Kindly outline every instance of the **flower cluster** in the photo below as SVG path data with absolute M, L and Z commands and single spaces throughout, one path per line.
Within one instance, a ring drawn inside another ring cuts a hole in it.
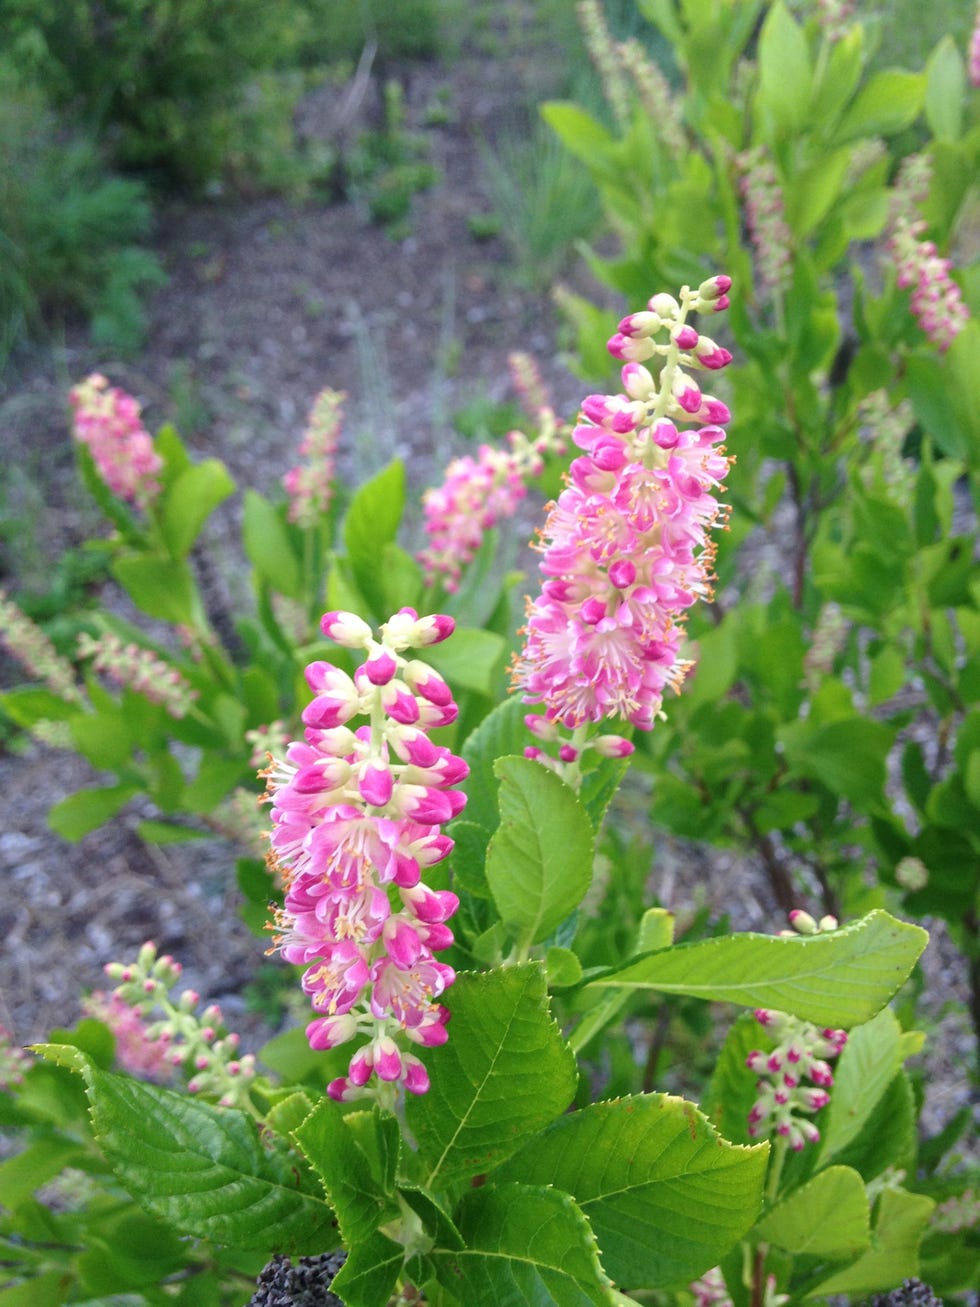
M 124 643 L 116 634 L 107 632 L 96 638 L 84 633 L 79 636 L 77 647 L 80 658 L 92 658 L 95 670 L 103 672 L 118 686 L 127 688 L 164 707 L 172 718 L 181 719 L 187 715 L 199 694 L 175 668 L 149 650 L 134 643 Z
M 980 3 L 978 3 L 976 10 L 969 48 L 968 69 L 969 80 L 972 87 L 980 89 Z
M 106 963 L 105 974 L 118 985 L 108 997 L 99 993 L 89 1000 L 88 1011 L 106 1022 L 116 1035 L 116 1052 L 122 1066 L 133 1074 L 162 1079 L 166 1063 L 191 1075 L 186 1087 L 191 1093 L 215 1096 L 221 1106 L 250 1109 L 249 1091 L 256 1074 L 254 1055 L 239 1055 L 239 1035 L 226 1031 L 218 1004 L 210 1004 L 198 1017 L 195 1012 L 200 1000 L 196 992 L 187 988 L 174 1001 L 170 993 L 180 979 L 182 967 L 168 955 L 158 956 L 154 942 L 143 944 L 134 963 Z
M 311 662 L 305 673 L 314 697 L 304 711 L 305 740 L 290 744 L 283 761 L 274 761 L 265 772 L 273 808 L 270 865 L 281 874 L 286 888 L 284 907 L 278 914 L 276 946 L 287 961 L 305 967 L 302 983 L 316 1015 L 305 1031 L 313 1049 L 330 1049 L 357 1038 L 365 1040 L 350 1058 L 348 1074 L 327 1086 L 331 1097 L 344 1101 L 370 1094 L 390 1102 L 401 1087 L 418 1094 L 429 1088 L 424 1065 L 404 1044 L 428 1046 L 445 1043 L 448 1012 L 437 1000 L 454 978 L 453 970 L 433 957 L 454 940 L 447 923 L 459 904 L 454 893 L 429 889 L 420 879 L 422 871 L 447 857 L 453 843 L 439 828 L 462 810 L 466 795 L 453 787 L 469 773 L 465 762 L 429 739 L 429 730 L 452 722 L 458 714 L 449 686 L 429 665 L 404 653 L 440 642 L 453 632 L 452 618 L 419 615 L 405 607 L 380 628 L 379 637 L 355 614 L 329 611 L 322 619 L 322 633 L 343 647 L 365 651 L 367 657 L 352 677 L 327 662 Z
M 818 23 L 827 40 L 832 43 L 842 40 L 849 30 L 854 13 L 855 7 L 853 0 L 818 0 L 816 9 Z
M 152 439 L 142 424 L 140 406 L 134 398 L 118 388 L 109 388 L 107 378 L 95 372 L 83 382 L 73 388 L 69 397 L 74 413 L 73 430 L 75 439 L 89 448 L 99 473 L 110 490 L 119 497 L 144 508 L 159 494 L 160 486 L 157 477 L 164 463 L 154 449 Z
M 960 288 L 950 275 L 952 265 L 949 259 L 941 257 L 934 242 L 922 238 L 927 226 L 917 207 L 928 194 L 930 169 L 926 157 L 912 155 L 904 162 L 895 187 L 887 250 L 895 266 L 897 285 L 903 289 L 911 289 L 911 309 L 922 330 L 941 352 L 947 350 L 969 319 L 969 312 L 962 298 Z
M 619 60 L 615 43 L 610 32 L 600 0 L 579 0 L 576 9 L 579 24 L 588 53 L 600 76 L 603 92 L 617 122 L 622 129 L 628 127 L 631 114 L 628 84 Z
M 319 393 L 314 401 L 299 451 L 303 462 L 290 469 L 281 479 L 290 501 L 288 512 L 289 520 L 303 527 L 313 527 L 326 510 L 332 497 L 335 472 L 334 456 L 337 448 L 346 394 L 327 388 Z
M 468 455 L 453 460 L 447 468 L 443 485 L 424 492 L 423 499 L 427 545 L 418 555 L 430 586 L 441 577 L 445 589 L 451 593 L 457 589 L 462 570 L 478 551 L 486 531 L 513 514 L 526 493 L 528 479 L 542 473 L 545 454 L 562 452 L 565 448 L 560 425 L 551 409 L 546 406 L 538 411 L 539 431 L 532 440 L 518 430 L 509 432 L 507 449 L 482 444 L 476 457 Z
M 753 1050 L 746 1059 L 747 1068 L 760 1076 L 756 1086 L 757 1097 L 748 1117 L 748 1133 L 752 1138 L 776 1135 L 785 1138 L 795 1151 L 801 1150 L 807 1142 L 817 1142 L 821 1136 L 816 1125 L 806 1117 L 829 1104 L 833 1075 L 827 1059 L 836 1058 L 848 1039 L 844 1030 L 822 1029 L 788 1014 L 760 1008 L 753 1015 L 776 1042 L 773 1050 Z
M 762 290 L 770 295 L 781 292 L 788 286 L 792 267 L 791 235 L 785 219 L 783 195 L 774 166 L 765 148 L 760 146 L 742 153 L 737 160 L 740 171 L 740 188 L 745 206 L 745 215 L 754 253 L 754 265 Z
M 71 663 L 60 655 L 44 631 L 24 613 L 18 605 L 7 597 L 6 592 L 0 588 L 0 644 L 21 663 L 30 675 L 43 682 L 57 696 L 67 702 L 82 703 L 82 696 L 76 684 L 74 669 Z
M 625 363 L 621 373 L 625 394 L 587 396 L 572 439 L 587 452 L 572 463 L 566 487 L 551 508 L 542 535 L 542 593 L 528 606 L 524 646 L 514 665 L 514 682 L 528 703 L 544 704 L 544 716 L 531 728 L 544 740 L 554 722 L 576 734 L 566 749 L 579 750 L 594 722 L 618 717 L 641 729 L 652 729 L 668 685 L 678 688 L 689 666 L 680 656 L 686 611 L 698 598 L 711 596 L 713 547 L 707 534 L 724 512 L 714 495 L 731 466 L 722 444 L 729 411 L 723 403 L 700 390 L 690 372 L 724 368 L 732 356 L 686 322 L 690 312 L 716 312 L 727 307 L 730 278 L 720 276 L 681 291 L 680 302 L 667 294 L 654 295 L 647 310 L 626 317 L 609 343 L 610 352 Z M 663 362 L 657 377 L 642 363 L 656 358 Z M 687 422 L 710 424 L 685 430 L 677 424 Z
M 32 1063 L 27 1051 L 14 1043 L 9 1031 L 0 1024 L 0 1091 L 8 1091 L 14 1089 L 23 1082 L 24 1073 Z

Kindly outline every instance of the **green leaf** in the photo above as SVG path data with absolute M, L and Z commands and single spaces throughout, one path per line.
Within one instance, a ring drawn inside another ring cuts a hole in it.
M 759 82 L 757 97 L 757 110 L 772 123 L 778 133 L 801 127 L 806 123 L 812 87 L 812 73 L 805 34 L 781 1 L 772 5 L 762 27 L 758 48 Z
M 923 928 L 900 921 L 879 909 L 835 932 L 806 937 L 782 937 L 745 933 L 680 945 L 645 956 L 590 983 L 588 990 L 622 987 L 688 995 L 711 1001 L 727 1001 L 754 1008 L 771 1007 L 824 1026 L 849 1028 L 873 1017 L 901 987 L 929 939 Z
M 580 1054 L 596 1035 L 614 1020 L 629 1001 L 629 990 L 614 990 L 605 993 L 585 1014 L 570 1036 L 568 1041 L 576 1054 Z M 646 952 L 668 947 L 672 944 L 675 921 L 674 915 L 666 909 L 651 908 L 644 911 L 637 934 L 635 953 Z
M 858 1135 L 834 1157 L 836 1164 L 846 1165 L 858 1171 L 867 1182 L 880 1175 L 889 1167 L 904 1169 L 914 1167 L 917 1147 L 916 1130 L 917 1108 L 910 1079 L 904 1071 L 900 1071 L 881 1097 Z
M 793 721 L 778 730 L 777 737 L 784 746 L 787 761 L 795 773 L 815 778 L 835 794 L 861 806 L 873 805 L 882 799 L 886 777 L 886 759 L 896 731 L 886 724 L 855 716 L 851 718 L 820 724 L 806 720 Z
M 300 1158 L 277 1142 L 261 1138 L 255 1122 L 238 1110 L 216 1107 L 175 1091 L 98 1069 L 78 1050 L 62 1045 L 40 1045 L 37 1053 L 80 1074 L 85 1082 L 95 1137 L 120 1181 L 145 1207 L 184 1233 L 239 1247 L 314 1253 L 329 1245 L 333 1216 Z
M 253 489 L 245 491 L 242 532 L 243 543 L 247 557 L 258 574 L 277 592 L 291 598 L 299 599 L 302 595 L 302 571 L 300 563 L 293 550 L 289 532 L 280 510 L 266 498 Z
M 293 1133 L 293 1137 L 322 1181 L 329 1201 L 335 1212 L 345 1246 L 352 1249 L 367 1239 L 385 1221 L 397 1215 L 398 1209 L 373 1180 L 367 1155 L 359 1145 L 339 1106 L 330 1099 L 320 1102 L 312 1114 Z
M 925 116 L 932 134 L 940 140 L 955 142 L 962 134 L 962 119 L 966 93 L 966 76 L 963 59 L 952 36 L 947 33 L 933 50 L 926 65 Z
M 690 1279 L 714 1264 L 753 1226 L 761 1204 L 769 1151 L 766 1143 L 747 1147 L 726 1143 L 693 1105 L 675 1096 L 655 1094 L 599 1103 L 561 1118 L 506 1163 L 499 1173 L 502 1178 L 521 1178 L 531 1184 L 551 1184 L 573 1196 L 596 1234 L 605 1268 L 615 1282 L 633 1287 L 658 1288 Z
M 575 952 L 565 947 L 554 946 L 547 949 L 546 966 L 549 988 L 555 989 L 573 986 L 579 983 L 583 974 L 581 962 Z
M 211 839 L 215 836 L 212 831 L 196 829 L 191 827 L 174 823 L 150 819 L 138 822 L 137 831 L 140 838 L 147 843 L 158 845 L 167 845 Z
M 127 592 L 137 607 L 149 616 L 174 624 L 193 625 L 196 605 L 196 587 L 186 562 L 162 555 L 142 554 L 123 555 L 112 562 L 113 576 Z
M 854 1264 L 829 1276 L 808 1293 L 808 1298 L 842 1294 L 860 1297 L 876 1290 L 893 1288 L 905 1278 L 915 1276 L 918 1271 L 918 1247 L 935 1205 L 932 1199 L 902 1190 L 885 1189 L 879 1198 L 872 1237 L 872 1246 Z
M 450 1040 L 444 1046 L 427 1050 L 425 1058 L 431 1090 L 405 1104 L 409 1129 L 417 1141 L 429 1188 L 441 1188 L 452 1179 L 485 1173 L 568 1107 L 577 1086 L 575 1058 L 564 1042 L 548 1010 L 544 971 L 539 965 L 527 964 L 476 974 L 460 974 L 445 999 L 452 1015 Z
M 787 192 L 786 215 L 791 231 L 799 238 L 808 236 L 824 219 L 838 200 L 850 162 L 852 152 L 850 147 L 843 147 L 827 155 L 797 177 Z
M 499 781 L 494 771 L 494 761 L 503 756 L 521 754 L 531 739 L 523 720 L 529 710 L 518 695 L 505 700 L 495 708 L 467 738 L 462 749 L 462 755 L 471 770 L 465 789 L 469 797 L 466 809 L 466 820 L 474 823 L 490 834 L 495 831 L 499 822 L 498 795 Z
M 433 1249 L 422 1264 L 430 1262 L 441 1285 L 467 1307 L 606 1307 L 613 1302 L 608 1281 L 600 1265 L 595 1238 L 584 1215 L 568 1195 L 554 1189 L 515 1183 L 479 1188 L 466 1194 L 457 1211 L 457 1223 L 465 1243 L 464 1249 Z
M 38 688 L 24 688 L 9 691 L 0 695 L 0 707 L 15 724 L 28 729 L 43 720 L 65 720 L 79 714 L 79 704 L 69 703 L 49 690 Z
M 207 518 L 216 507 L 236 491 L 235 483 L 222 462 L 213 458 L 187 467 L 166 489 L 159 504 L 160 524 L 163 536 L 172 557 L 176 559 L 184 558 L 191 550 Z
M 384 611 L 384 588 L 381 567 L 385 546 L 394 541 L 401 520 L 405 497 L 405 469 L 401 460 L 395 460 L 361 487 L 351 502 L 343 525 L 343 539 L 356 581 L 379 620 L 386 620 L 389 614 Z
M 502 920 L 521 949 L 545 939 L 580 903 L 591 883 L 593 859 L 592 824 L 573 790 L 556 773 L 534 761 L 518 757 L 498 758 L 493 770 L 501 782 L 499 795 L 500 823 L 487 848 L 486 878 Z
M 48 823 L 52 830 L 66 840 L 76 842 L 115 816 L 140 789 L 134 785 L 116 785 L 108 787 L 83 789 L 58 802 L 48 812 Z
M 716 1059 L 707 1090 L 701 1101 L 701 1108 L 718 1131 L 728 1140 L 738 1143 L 749 1144 L 752 1140 L 748 1132 L 748 1118 L 758 1095 L 757 1076 L 748 1069 L 746 1062 L 749 1054 L 760 1047 L 760 1025 L 751 1013 L 741 1013 L 732 1024 L 721 1050 Z
M 885 1008 L 875 1018 L 853 1029 L 835 1067 L 833 1091 L 828 1109 L 819 1153 L 820 1163 L 824 1165 L 858 1136 L 899 1069 L 902 1061 L 900 1046 L 901 1028 L 891 1009 Z
M 615 146 L 616 142 L 607 129 L 577 104 L 566 102 L 550 101 L 540 106 L 541 117 L 556 133 L 569 151 L 588 165 L 594 164 L 597 156 L 601 156 Z
M 863 86 L 846 112 L 835 134 L 835 138 L 840 144 L 863 136 L 894 135 L 910 126 L 920 114 L 925 96 L 925 75 L 889 68 L 874 74 Z
M 51 1134 L 38 1137 L 21 1151 L 0 1164 L 0 1192 L 2 1199 L 0 1207 L 14 1210 L 40 1187 L 61 1173 L 64 1168 L 84 1162 L 88 1155 L 86 1147 L 78 1141 L 64 1136 Z
M 120 769 L 129 758 L 133 743 L 124 713 L 121 708 L 90 714 L 78 714 L 68 723 L 75 749 L 96 768 L 103 771 Z
M 854 1169 L 842 1166 L 834 1166 L 822 1171 L 770 1211 L 757 1225 L 754 1235 L 794 1255 L 818 1256 L 838 1260 L 853 1257 L 868 1247 L 870 1242 L 870 1214 L 863 1179 Z
M 347 1259 L 332 1282 L 331 1289 L 348 1307 L 375 1307 L 388 1302 L 404 1263 L 405 1248 L 377 1230 L 373 1235 L 348 1251 Z
M 457 691 L 468 690 L 491 697 L 495 691 L 496 674 L 502 663 L 506 649 L 506 643 L 502 636 L 490 631 L 457 628 L 450 639 L 443 643 L 424 650 L 424 659 Z

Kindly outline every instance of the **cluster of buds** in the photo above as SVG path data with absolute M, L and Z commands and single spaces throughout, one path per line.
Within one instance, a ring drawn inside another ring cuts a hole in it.
M 538 411 L 539 433 L 532 439 L 519 430 L 509 432 L 507 449 L 481 444 L 476 457 L 465 455 L 450 462 L 442 486 L 425 491 L 423 505 L 428 544 L 418 554 L 429 586 L 441 579 L 446 592 L 455 592 L 463 569 L 477 553 L 486 531 L 513 514 L 526 494 L 528 480 L 542 473 L 545 455 L 565 451 L 562 429 L 550 407 L 544 406 Z
M 599 75 L 604 95 L 620 128 L 629 127 L 631 115 L 629 87 L 600 0 L 579 0 L 576 9 L 579 24 L 587 51 Z
M 335 474 L 335 455 L 338 443 L 346 394 L 327 388 L 319 393 L 314 401 L 299 451 L 302 462 L 289 470 L 281 480 L 289 498 L 288 520 L 302 527 L 311 527 L 319 521 L 331 501 Z
M 152 439 L 142 424 L 140 406 L 134 398 L 118 388 L 110 388 L 107 379 L 100 374 L 94 373 L 70 391 L 69 399 L 73 410 L 73 433 L 76 440 L 89 448 L 100 475 L 112 493 L 144 509 L 159 494 L 160 486 L 157 477 L 163 466 L 163 461 L 154 449 Z
M 746 1066 L 759 1076 L 756 1087 L 758 1096 L 748 1116 L 748 1133 L 752 1138 L 776 1136 L 785 1139 L 793 1150 L 801 1151 L 807 1143 L 819 1142 L 820 1132 L 808 1116 L 829 1104 L 833 1075 L 828 1060 L 836 1057 L 848 1041 L 844 1030 L 817 1027 L 792 1015 L 767 1009 L 757 1009 L 754 1015 L 776 1044 L 770 1051 L 754 1050 L 747 1057 Z M 785 936 L 801 935 L 811 936 L 836 930 L 839 925 L 838 919 L 829 913 L 818 920 L 806 911 L 796 909 L 787 914 L 791 929 L 779 932 Z
M 749 1114 L 748 1133 L 752 1138 L 778 1136 L 786 1139 L 793 1150 L 800 1151 L 808 1143 L 819 1142 L 820 1132 L 808 1116 L 825 1107 L 830 1101 L 828 1090 L 833 1085 L 833 1075 L 827 1059 L 837 1057 L 848 1038 L 843 1030 L 820 1029 L 789 1014 L 759 1008 L 753 1015 L 776 1042 L 771 1051 L 753 1050 L 746 1059 L 747 1068 L 760 1076 L 756 1086 L 757 1098 Z
M 0 588 L 0 643 L 25 669 L 31 676 L 41 681 L 58 697 L 69 703 L 83 703 L 83 697 L 76 683 L 74 669 L 71 663 L 60 655 L 44 631 L 34 622 Z
M 651 124 L 655 126 L 658 137 L 672 156 L 679 159 L 687 150 L 687 139 L 679 107 L 680 101 L 662 72 L 649 56 L 639 40 L 632 38 L 617 45 L 616 52 L 620 66 L 633 82 L 637 96 Z
M 188 714 L 198 693 L 175 668 L 149 650 L 134 643 L 124 643 L 116 634 L 107 632 L 95 638 L 83 632 L 78 638 L 77 649 L 80 658 L 93 658 L 93 669 L 105 674 L 117 686 L 128 689 L 165 708 L 172 718 L 181 719 Z
M 760 286 L 770 296 L 785 291 L 790 278 L 792 265 L 791 235 L 785 219 L 783 193 L 772 161 L 764 147 L 758 146 L 739 155 L 737 161 L 740 172 L 740 189 L 745 206 L 745 216 L 753 248 L 755 269 Z
M 850 28 L 855 8 L 854 0 L 817 0 L 817 21 L 826 39 L 833 44 L 842 40 Z
M 303 713 L 306 735 L 265 771 L 272 814 L 270 866 L 280 874 L 286 889 L 284 906 L 278 913 L 276 946 L 287 961 L 305 967 L 302 983 L 317 1016 L 305 1029 L 312 1048 L 323 1050 L 362 1039 L 349 1062 L 348 1074 L 330 1083 L 328 1093 L 341 1102 L 370 1095 L 393 1106 L 401 1089 L 420 1094 L 429 1087 L 425 1067 L 406 1045 L 429 1046 L 445 1043 L 448 1012 L 437 1000 L 454 979 L 453 970 L 433 957 L 454 941 L 447 923 L 459 904 L 454 893 L 429 889 L 421 880 L 422 871 L 447 857 L 453 842 L 439 828 L 462 810 L 466 795 L 453 787 L 469 773 L 464 761 L 429 739 L 428 731 L 452 722 L 458 714 L 449 686 L 429 665 L 404 653 L 441 642 L 453 632 L 452 618 L 419 615 L 404 607 L 375 633 L 356 614 L 329 611 L 321 621 L 324 636 L 367 657 L 352 677 L 327 662 L 311 662 L 305 673 L 314 697 Z
M 721 401 L 701 391 L 690 373 L 724 368 L 732 355 L 687 323 L 689 313 L 718 312 L 728 306 L 729 277 L 716 276 L 694 290 L 684 287 L 678 300 L 667 294 L 654 295 L 646 310 L 623 319 L 607 347 L 622 362 L 623 394 L 587 396 L 572 438 L 586 454 L 572 462 L 565 490 L 551 507 L 541 537 L 543 592 L 528 605 L 524 647 L 513 665 L 514 682 L 528 703 L 544 704 L 544 714 L 531 728 L 546 743 L 551 723 L 572 731 L 572 739 L 558 748 L 580 753 L 596 722 L 618 718 L 647 731 L 655 724 L 667 685 L 678 688 L 690 665 L 679 656 L 687 610 L 698 598 L 710 597 L 714 548 L 708 533 L 725 512 L 714 495 L 731 466 L 722 444 L 729 411 Z M 643 363 L 656 359 L 661 364 L 656 376 Z M 607 746 L 628 753 L 625 742 Z M 710 424 L 684 430 L 680 423 Z
M 25 1049 L 14 1043 L 11 1034 L 4 1026 L 0 1025 L 0 1091 L 11 1091 L 23 1082 L 24 1074 L 31 1064 L 31 1059 Z
M 213 809 L 208 818 L 208 825 L 221 836 L 238 844 L 256 858 L 262 859 L 267 851 L 267 821 L 261 806 L 260 796 L 253 790 L 239 785 Z
M 968 57 L 968 75 L 971 86 L 975 88 L 980 88 L 980 3 L 977 3 L 973 29 L 971 35 Z
M 211 1004 L 199 1015 L 195 1014 L 201 1000 L 196 992 L 187 988 L 175 998 L 170 994 L 180 980 L 182 968 L 170 955 L 158 955 L 154 942 L 143 944 L 134 963 L 108 963 L 103 970 L 117 986 L 108 997 L 98 995 L 89 1010 L 109 1025 L 117 1034 L 117 1054 L 123 1067 L 135 1074 L 150 1074 L 160 1079 L 165 1062 L 189 1075 L 187 1091 L 216 1098 L 220 1106 L 250 1109 L 249 1091 L 256 1074 L 254 1055 L 239 1055 L 239 1036 L 226 1030 L 219 1005 Z M 124 1016 L 124 1008 L 129 1008 L 136 1018 Z
M 911 310 L 921 329 L 940 351 L 947 350 L 969 320 L 969 312 L 962 298 L 960 288 L 950 275 L 952 265 L 949 259 L 941 257 L 934 242 L 923 238 L 927 225 L 918 208 L 928 194 L 930 167 L 927 157 L 912 155 L 903 164 L 894 188 L 889 236 L 886 247 L 895 267 L 897 286 L 911 290 Z
M 894 502 L 903 505 L 907 502 L 915 478 L 915 467 L 912 461 L 904 457 L 903 451 L 906 439 L 915 422 L 914 412 L 909 401 L 904 400 L 896 404 L 885 389 L 881 389 L 868 394 L 859 404 L 858 420 L 862 429 L 868 434 L 871 456 L 861 467 L 860 476 L 868 490 L 880 485 Z
M 551 408 L 550 398 L 538 364 L 532 355 L 523 351 L 512 351 L 508 356 L 508 368 L 512 384 L 526 413 L 536 420 L 543 411 Z
M 811 693 L 815 693 L 826 678 L 832 674 L 837 656 L 844 649 L 850 627 L 841 608 L 836 602 L 830 601 L 821 607 L 810 637 L 810 642 L 803 659 L 804 685 Z

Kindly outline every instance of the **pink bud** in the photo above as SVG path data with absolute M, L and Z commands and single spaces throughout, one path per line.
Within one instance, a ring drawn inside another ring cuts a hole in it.
M 328 638 L 344 647 L 353 648 L 366 648 L 373 637 L 370 626 L 355 614 L 343 611 L 331 611 L 323 615 L 320 623 L 323 634 Z
M 696 348 L 699 341 L 699 337 L 697 331 L 687 323 L 672 332 L 672 337 L 676 345 L 682 350 L 689 351 Z

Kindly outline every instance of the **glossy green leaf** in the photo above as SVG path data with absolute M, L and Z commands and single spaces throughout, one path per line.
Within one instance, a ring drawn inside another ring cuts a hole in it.
M 766 1143 L 748 1147 L 726 1143 L 693 1105 L 670 1095 L 647 1095 L 594 1104 L 564 1117 L 526 1145 L 499 1171 L 501 1177 L 554 1186 L 572 1195 L 596 1233 L 605 1269 L 615 1282 L 634 1287 L 655 1288 L 689 1280 L 711 1266 L 754 1224 L 761 1204 L 768 1156 Z
M 493 709 L 463 743 L 462 754 L 471 771 L 465 786 L 469 798 L 465 812 L 465 819 L 481 827 L 489 834 L 496 830 L 499 822 L 498 793 L 500 781 L 494 771 L 495 760 L 503 756 L 522 754 L 531 737 L 524 723 L 524 716 L 530 711 L 518 696 L 511 696 Z
M 901 987 L 929 939 L 923 928 L 900 921 L 877 909 L 864 918 L 835 932 L 806 937 L 766 936 L 752 933 L 738 934 L 681 945 L 646 956 L 592 982 L 588 989 L 622 987 L 688 995 L 714 1001 L 726 1001 L 750 1007 L 773 1007 L 821 1025 L 848 1028 L 871 1019 Z
M 358 586 L 374 609 L 374 614 L 380 622 L 386 620 L 391 614 L 384 612 L 385 594 L 382 565 L 385 546 L 394 541 L 400 523 L 405 501 L 405 469 L 401 460 L 394 460 L 358 490 L 349 507 L 343 526 L 343 538 L 352 570 Z
M 609 131 L 586 111 L 574 103 L 553 101 L 544 103 L 540 109 L 541 116 L 556 133 L 569 151 L 587 164 L 594 163 L 596 158 L 611 148 L 615 142 Z
M 853 1257 L 868 1247 L 870 1240 L 870 1212 L 862 1178 L 855 1170 L 844 1166 L 833 1166 L 822 1171 L 771 1210 L 758 1224 L 754 1233 L 760 1238 L 794 1255 L 817 1256 L 837 1260 Z
M 863 136 L 894 135 L 912 124 L 921 112 L 925 94 L 925 75 L 894 69 L 887 69 L 874 74 L 862 87 L 844 115 L 834 138 L 840 142 L 850 141 Z
M 587 1220 L 569 1195 L 556 1189 L 514 1183 L 488 1186 L 468 1192 L 457 1210 L 457 1223 L 465 1244 L 462 1250 L 435 1248 L 426 1257 L 440 1283 L 465 1307 L 605 1307 L 612 1303 L 609 1282 L 600 1265 L 595 1238 Z
M 786 206 L 786 218 L 792 232 L 799 238 L 808 236 L 824 219 L 838 200 L 851 159 L 851 147 L 843 147 L 828 154 L 795 178 L 792 187 L 787 189 Z
M 87 788 L 70 795 L 53 806 L 48 812 L 48 823 L 53 831 L 63 838 L 72 842 L 77 841 L 109 820 L 119 812 L 139 790 L 136 785 L 116 785 L 102 788 Z
M 539 965 L 527 964 L 481 973 L 462 973 L 444 998 L 452 1014 L 451 1037 L 446 1045 L 424 1051 L 430 1082 L 430 1092 L 408 1101 L 406 1111 L 409 1130 L 417 1142 L 427 1188 L 440 1188 L 453 1179 L 485 1173 L 568 1107 L 578 1082 L 575 1061 L 548 1010 L 544 971 Z
M 334 1279 L 331 1288 L 347 1307 L 375 1307 L 388 1302 L 404 1263 L 405 1248 L 377 1230 L 369 1238 L 349 1249 L 346 1261 Z
M 891 1009 L 885 1008 L 873 1019 L 853 1029 L 835 1066 L 833 1091 L 825 1119 L 819 1157 L 823 1166 L 859 1134 L 900 1067 L 902 1059 L 900 1049 L 901 1028 Z
M 812 1298 L 846 1293 L 856 1298 L 878 1290 L 895 1288 L 904 1278 L 918 1275 L 918 1247 L 935 1206 L 933 1199 L 899 1189 L 885 1189 L 879 1197 L 876 1209 L 871 1248 L 860 1256 L 856 1262 L 821 1281 L 807 1296 Z
M 206 520 L 216 507 L 235 492 L 236 485 L 221 460 L 212 458 L 185 468 L 165 490 L 158 506 L 159 520 L 164 539 L 172 557 L 183 558 L 190 552 Z
M 150 616 L 173 624 L 194 625 L 197 597 L 195 583 L 186 562 L 159 555 L 141 553 L 121 556 L 113 561 L 112 570 L 114 576 L 140 610 Z
M 500 823 L 487 849 L 486 879 L 504 925 L 521 948 L 544 940 L 580 903 L 591 882 L 593 859 L 592 824 L 573 790 L 551 770 L 534 761 L 519 757 L 498 758 L 493 770 L 500 781 Z
M 242 538 L 246 555 L 258 574 L 277 592 L 291 598 L 300 598 L 302 591 L 302 573 L 300 563 L 294 552 L 287 527 L 280 510 L 266 498 L 250 488 L 244 495 Z
M 397 1214 L 397 1207 L 383 1192 L 372 1177 L 368 1156 L 359 1145 L 338 1104 L 325 1098 L 294 1132 L 293 1137 L 322 1181 L 329 1201 L 335 1212 L 345 1246 L 352 1249 L 370 1237 L 383 1222 Z
M 437 670 L 456 692 L 468 690 L 491 697 L 495 690 L 496 675 L 501 668 L 506 650 L 506 641 L 495 632 L 457 627 L 451 638 L 443 643 L 424 650 L 422 654 L 424 660 Z
M 962 131 L 962 121 L 966 95 L 966 72 L 963 59 L 952 36 L 947 34 L 933 50 L 926 65 L 925 115 L 931 131 L 938 139 L 952 142 L 958 140 Z
M 95 1137 L 120 1181 L 144 1206 L 184 1233 L 239 1247 L 266 1249 L 274 1245 L 287 1252 L 314 1253 L 331 1244 L 334 1217 L 300 1157 L 272 1139 L 261 1139 L 256 1123 L 239 1110 L 216 1107 L 182 1093 L 98 1069 L 79 1051 L 64 1045 L 41 1045 L 38 1053 L 81 1074 L 86 1087 Z
M 787 761 L 795 773 L 817 779 L 834 793 L 858 805 L 873 805 L 883 799 L 887 756 L 895 735 L 894 729 L 886 724 L 855 716 L 851 718 L 820 724 L 806 720 L 792 722 L 778 730 L 778 737 L 784 747 Z
M 758 48 L 759 84 L 756 105 L 763 118 L 769 120 L 779 133 L 802 126 L 806 122 L 812 88 L 812 73 L 805 34 L 781 0 L 771 6 L 762 27 Z

